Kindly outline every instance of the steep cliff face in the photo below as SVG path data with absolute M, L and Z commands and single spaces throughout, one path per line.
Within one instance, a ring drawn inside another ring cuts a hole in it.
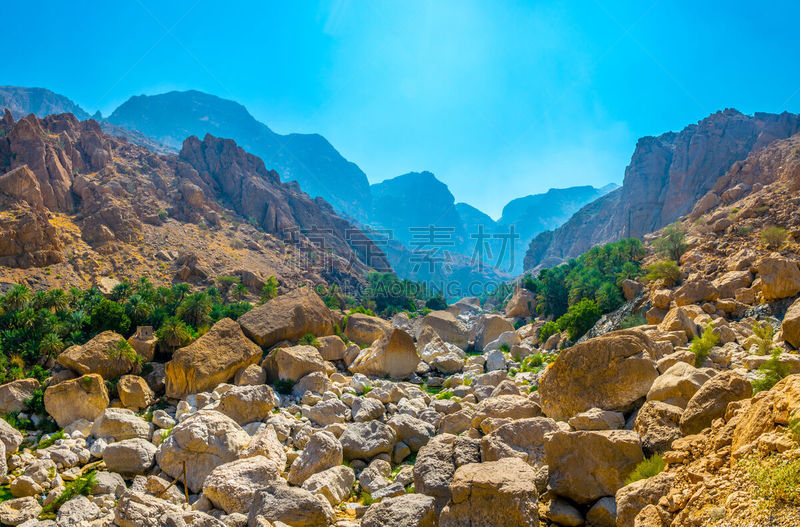
M 95 120 L 78 121 L 72 114 L 51 115 L 41 120 L 32 114 L 16 122 L 8 110 L 0 121 L 0 281 L 84 285 L 96 283 L 105 276 L 137 278 L 144 275 L 155 281 L 211 282 L 219 275 L 248 271 L 263 277 L 275 274 L 285 284 L 334 282 L 356 288 L 368 269 L 389 270 L 385 257 L 364 233 L 337 215 L 329 204 L 320 198 L 313 200 L 293 183 L 282 183 L 276 172 L 267 170 L 261 160 L 238 147 L 233 141 L 208 136 L 202 141 L 194 137 L 187 140 L 180 155 L 159 155 L 150 150 L 104 133 Z M 44 277 L 36 269 L 51 265 Z
M 759 113 L 749 116 L 728 108 L 712 115 L 678 133 L 667 133 L 659 136 L 640 139 L 625 174 L 623 186 L 582 208 L 564 225 L 553 231 L 542 233 L 532 241 L 525 258 L 524 267 L 528 269 L 553 265 L 584 252 L 593 246 L 626 237 L 641 237 L 668 224 L 689 213 L 700 198 L 713 188 L 718 179 L 736 162 L 776 140 L 789 137 L 800 130 L 800 116 L 787 113 L 777 114 Z
M 337 209 L 357 218 L 363 218 L 363 213 L 369 205 L 369 184 L 366 176 L 357 165 L 348 161 L 323 137 L 317 134 L 278 134 L 252 116 L 245 107 L 235 102 L 197 91 L 186 91 L 147 96 L 143 95 L 132 97 L 113 112 L 106 120 L 110 123 L 145 134 L 175 149 L 180 149 L 184 139 L 192 135 L 202 137 L 206 134 L 233 139 L 247 151 L 261 158 L 269 169 L 275 169 L 283 181 L 297 181 L 302 189 L 312 197 L 321 196 Z

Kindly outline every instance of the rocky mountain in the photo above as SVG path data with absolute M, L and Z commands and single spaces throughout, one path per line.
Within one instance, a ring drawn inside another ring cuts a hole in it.
M 578 255 L 595 245 L 626 237 L 639 237 L 666 225 L 689 213 L 700 198 L 714 187 L 717 180 L 736 162 L 776 140 L 786 138 L 800 130 L 800 116 L 787 113 L 777 114 L 759 113 L 749 116 L 732 109 L 728 109 L 713 114 L 694 125 L 688 126 L 678 133 L 671 132 L 655 137 L 646 137 L 639 140 L 627 169 L 622 187 L 586 205 L 559 228 L 539 234 L 531 243 L 525 257 L 524 265 L 526 269 L 551 266 Z
M 313 197 L 319 196 L 332 204 L 334 208 L 357 218 L 363 218 L 363 211 L 370 206 L 369 184 L 365 174 L 353 163 L 344 159 L 325 138 L 317 134 L 279 134 L 255 119 L 241 104 L 197 91 L 173 92 L 150 96 L 144 95 L 131 97 L 106 118 L 109 123 L 145 134 L 175 149 L 179 149 L 185 138 L 193 135 L 201 137 L 208 133 L 218 137 L 231 138 L 248 151 L 261 158 L 269 169 L 276 170 L 283 181 L 297 181 L 302 189 Z
M 68 98 L 44 88 L 9 86 L 0 86 L 0 109 L 7 108 L 15 119 L 20 119 L 32 113 L 39 117 L 55 114 L 71 113 L 79 120 L 89 119 L 90 115 L 84 109 Z
M 312 199 L 293 183 L 282 183 L 276 172 L 267 170 L 262 161 L 226 139 L 189 137 L 178 154 L 162 155 L 104 133 L 95 120 L 78 121 L 72 114 L 51 115 L 43 119 L 30 115 L 16 122 L 8 110 L 0 122 L 0 195 L 3 201 L 0 241 L 1 280 L 8 282 L 99 284 L 103 278 L 146 276 L 157 282 L 186 281 L 209 282 L 221 274 L 277 275 L 286 285 L 320 281 L 355 287 L 368 269 L 390 270 L 384 256 L 361 231 L 342 218 L 322 198 Z M 368 254 L 371 265 L 365 263 Z

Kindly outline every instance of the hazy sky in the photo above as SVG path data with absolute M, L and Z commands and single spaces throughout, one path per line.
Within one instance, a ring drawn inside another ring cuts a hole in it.
M 466 201 L 497 217 L 505 203 L 515 197 L 570 185 L 620 183 L 638 137 L 679 129 L 727 106 L 744 111 L 800 111 L 800 71 L 798 67 L 800 3 L 771 1 L 766 8 L 751 2 L 644 1 L 636 2 L 568 2 L 442 1 L 234 2 L 190 1 L 73 2 L 3 2 L 5 48 L 0 84 L 46 87 L 73 99 L 91 113 L 98 109 L 106 115 L 131 95 L 194 88 L 238 101 L 277 132 L 319 132 L 375 182 L 410 171 L 430 170 L 447 183 L 458 201 Z

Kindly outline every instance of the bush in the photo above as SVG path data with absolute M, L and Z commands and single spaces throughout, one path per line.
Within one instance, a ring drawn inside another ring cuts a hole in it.
M 771 352 L 771 357 L 763 364 L 758 369 L 761 377 L 752 381 L 754 395 L 759 392 L 769 390 L 782 379 L 787 376 L 789 372 L 787 366 L 780 362 L 781 348 L 774 348 Z
M 317 338 L 312 334 L 306 334 L 298 340 L 298 345 L 307 345 L 319 348 L 321 345 Z
M 558 325 L 553 321 L 548 321 L 541 327 L 539 335 L 539 342 L 542 344 L 546 342 L 549 337 L 555 334 L 559 333 Z
M 445 299 L 441 296 L 437 296 L 431 298 L 426 301 L 426 307 L 432 310 L 445 310 L 447 307 L 447 303 Z
M 260 293 L 260 300 L 262 304 L 273 298 L 278 297 L 278 282 L 275 276 L 270 276 L 266 281 Z
M 570 306 L 566 314 L 562 315 L 557 321 L 558 327 L 561 331 L 567 331 L 570 340 L 574 342 L 586 333 L 602 315 L 601 311 L 594 301 L 589 299 L 584 299 L 574 305 Z
M 296 381 L 289 379 L 279 379 L 274 382 L 273 387 L 278 393 L 283 395 L 287 395 L 291 394 L 293 388 L 296 383 Z
M 764 229 L 761 234 L 761 239 L 769 249 L 778 249 L 784 245 L 788 237 L 786 229 L 776 226 L 772 226 Z
M 706 359 L 710 351 L 718 342 L 718 336 L 714 333 L 712 323 L 709 322 L 705 327 L 701 336 L 693 339 L 689 350 L 695 355 L 695 366 L 699 367 Z
M 623 329 L 627 329 L 640 326 L 647 324 L 647 322 L 644 315 L 640 313 L 636 313 L 629 316 L 624 319 L 621 323 L 620 328 Z
M 653 242 L 654 249 L 665 258 L 676 261 L 678 261 L 688 247 L 685 241 L 686 233 L 682 226 L 676 222 L 664 228 L 663 235 Z
M 452 399 L 453 395 L 454 397 L 454 392 L 451 390 L 444 390 L 437 394 L 436 398 L 439 400 L 447 400 Z
M 125 335 L 128 333 L 131 322 L 129 318 L 126 314 L 123 306 L 113 301 L 104 298 L 94 306 L 91 312 L 90 319 L 90 324 L 93 330 L 97 333 L 109 330 Z
M 610 282 L 605 282 L 598 290 L 595 296 L 595 300 L 597 305 L 603 313 L 608 313 L 615 310 L 625 302 L 619 288 Z
M 42 508 L 41 515 L 47 515 L 52 514 L 60 508 L 60 506 L 78 495 L 82 495 L 86 496 L 90 495 L 92 489 L 97 485 L 96 476 L 96 471 L 92 471 L 75 480 L 66 483 L 64 489 L 58 497 L 52 502 L 46 505 Z
M 672 287 L 681 281 L 681 272 L 679 266 L 675 261 L 667 260 L 662 261 L 656 262 L 646 267 L 647 274 L 644 277 L 649 281 L 662 280 L 665 287 Z
M 776 455 L 771 455 L 765 458 L 760 458 L 756 456 L 751 456 L 741 460 L 740 464 L 747 472 L 750 479 L 756 487 L 757 495 L 766 501 L 770 508 L 780 504 L 795 506 L 800 506 L 800 459 L 795 458 L 788 460 Z
M 661 454 L 655 454 L 641 461 L 637 466 L 628 476 L 625 482 L 627 485 L 637 481 L 655 476 L 664 470 L 666 466 Z
M 774 327 L 768 322 L 764 321 L 760 323 L 757 322 L 752 326 L 753 334 L 752 338 L 757 347 L 757 355 L 765 355 L 770 354 L 773 348 Z

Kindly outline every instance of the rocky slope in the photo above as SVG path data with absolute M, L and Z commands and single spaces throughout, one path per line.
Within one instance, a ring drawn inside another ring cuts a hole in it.
M 641 237 L 674 221 L 691 211 L 695 204 L 735 162 L 779 139 L 787 138 L 800 130 L 800 117 L 789 113 L 777 114 L 757 113 L 751 117 L 730 109 L 714 114 L 678 132 L 640 139 L 626 171 L 622 187 L 587 205 L 573 216 L 567 223 L 555 230 L 542 233 L 532 241 L 525 257 L 525 268 L 548 267 L 580 254 L 593 246 L 626 237 Z
M 263 159 L 268 168 L 276 170 L 284 181 L 297 181 L 302 189 L 313 197 L 320 196 L 339 210 L 360 219 L 363 212 L 369 205 L 369 184 L 365 174 L 353 163 L 343 158 L 325 138 L 317 134 L 278 134 L 257 120 L 240 104 L 197 91 L 173 92 L 151 96 L 133 96 L 108 116 L 107 121 L 127 129 L 136 130 L 178 150 L 186 137 L 193 135 L 201 137 L 208 133 L 234 140 L 246 150 Z
M 245 152 L 230 140 L 189 138 L 179 155 L 161 155 L 105 134 L 94 120 L 78 121 L 70 113 L 39 119 L 31 115 L 16 122 L 8 111 L 0 122 L 0 167 L 4 205 L 0 256 L 3 262 L 2 279 L 8 283 L 25 279 L 45 285 L 97 284 L 104 278 L 147 276 L 158 282 L 212 280 L 217 275 L 248 269 L 265 277 L 276 273 L 288 284 L 317 279 L 355 285 L 368 268 L 389 269 L 381 252 L 361 232 L 336 215 L 326 202 L 309 198 L 294 184 L 281 183 L 275 171 L 267 171 L 260 159 Z M 368 253 L 371 265 L 363 263 Z

